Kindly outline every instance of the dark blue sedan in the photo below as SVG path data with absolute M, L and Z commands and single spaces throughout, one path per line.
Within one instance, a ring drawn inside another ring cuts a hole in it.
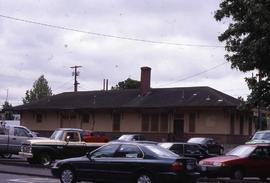
M 109 182 L 132 182 L 141 183 L 174 182 L 185 182 L 194 181 L 198 174 L 196 173 L 197 167 L 196 160 L 192 158 L 183 158 L 164 148 L 153 144 L 144 143 L 142 144 L 134 142 L 114 142 L 105 145 L 98 149 L 89 153 L 82 157 L 62 160 L 57 162 L 52 168 L 52 173 L 54 176 L 60 178 L 61 183 L 74 183 L 78 181 Z

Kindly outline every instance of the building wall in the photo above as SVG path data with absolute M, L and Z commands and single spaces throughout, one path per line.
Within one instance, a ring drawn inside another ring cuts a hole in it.
M 48 112 L 42 113 L 43 118 L 42 122 L 37 122 L 36 119 L 35 113 L 31 112 L 23 112 L 21 120 L 22 125 L 26 126 L 32 130 L 37 131 L 52 131 L 60 127 L 72 127 L 104 132 L 106 132 L 115 136 L 116 136 L 122 133 L 142 133 L 142 125 L 141 113 L 133 111 L 135 112 L 122 112 L 120 119 L 120 132 L 112 132 L 113 120 L 113 112 L 99 112 L 93 113 L 89 112 L 89 122 L 82 122 L 82 118 L 81 114 L 77 113 L 75 118 L 69 119 L 68 118 L 62 119 L 61 117 L 61 113 L 57 112 Z M 230 114 L 222 109 L 217 110 L 209 109 L 210 110 L 202 109 L 198 109 L 196 110 L 178 110 L 177 113 L 179 114 L 183 114 L 184 120 L 184 128 L 185 138 L 193 136 L 220 136 L 221 141 L 232 141 L 233 136 L 240 136 L 240 118 L 238 117 L 235 118 L 234 129 L 234 134 L 230 134 Z M 165 139 L 168 133 L 173 132 L 174 113 L 169 111 L 168 118 L 168 132 L 143 132 L 145 134 L 149 134 L 149 137 L 153 136 L 157 137 L 155 139 Z M 195 132 L 190 132 L 189 129 L 190 122 L 189 116 L 191 112 L 196 113 L 195 128 Z M 244 119 L 243 131 L 243 135 L 249 135 L 248 125 L 248 121 L 246 117 Z

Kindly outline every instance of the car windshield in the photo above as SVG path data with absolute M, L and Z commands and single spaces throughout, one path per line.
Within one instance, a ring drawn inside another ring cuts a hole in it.
M 246 157 L 250 155 L 251 153 L 252 152 L 253 152 L 256 147 L 254 146 L 249 146 L 241 145 L 243 146 L 238 146 L 227 153 L 226 154 L 226 155 L 231 156 Z
M 172 152 L 171 151 L 159 146 L 155 145 L 147 144 L 149 145 L 145 145 L 146 148 L 151 151 L 159 157 L 163 158 L 178 157 L 179 157 L 178 155 Z
M 63 131 L 59 130 L 58 130 L 54 131 L 55 132 L 51 135 L 50 139 L 59 140 L 61 140 L 63 135 Z
M 194 143 L 203 144 L 205 140 L 204 138 L 192 138 L 187 141 L 190 143 Z
M 252 140 L 270 140 L 270 132 L 256 132 L 253 137 Z

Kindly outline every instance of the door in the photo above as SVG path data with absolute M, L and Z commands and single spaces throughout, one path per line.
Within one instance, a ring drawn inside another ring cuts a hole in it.
M 9 152 L 15 154 L 17 154 L 21 149 L 21 145 L 22 143 L 30 138 L 32 138 L 32 136 L 27 129 L 26 129 L 22 127 L 14 127 L 13 131 L 13 133 L 11 129 L 10 133 L 9 140 Z
M 107 182 L 108 180 L 112 180 L 112 174 L 110 173 L 112 169 L 111 167 L 111 163 L 115 157 L 114 158 L 115 151 L 119 148 L 119 144 L 109 144 L 100 148 L 93 152 L 88 155 L 89 161 L 83 165 L 79 171 L 78 169 L 78 173 L 82 176 L 88 180 L 93 181 L 102 181 Z
M 179 139 L 183 138 L 184 132 L 184 119 L 174 119 L 173 124 L 173 134 L 175 138 L 175 139 Z
M 1 125 L 0 130 L 0 153 L 3 152 L 7 152 L 8 150 L 8 137 L 9 139 L 8 134 L 8 129 L 3 126 L 3 128 Z

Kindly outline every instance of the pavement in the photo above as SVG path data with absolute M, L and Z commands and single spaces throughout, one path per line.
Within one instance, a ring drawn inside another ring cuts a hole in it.
M 0 164 L 0 173 L 5 173 L 21 175 L 35 176 L 44 177 L 52 177 L 51 171 L 50 168 L 40 168 L 26 167 L 26 166 L 22 168 L 21 166 L 8 165 Z
M 25 160 L 19 157 L 14 156 L 13 155 L 11 159 L 0 159 L 0 173 L 5 173 L 21 175 L 35 176 L 44 177 L 52 177 L 51 171 L 50 167 L 45 167 L 41 165 L 31 165 Z

